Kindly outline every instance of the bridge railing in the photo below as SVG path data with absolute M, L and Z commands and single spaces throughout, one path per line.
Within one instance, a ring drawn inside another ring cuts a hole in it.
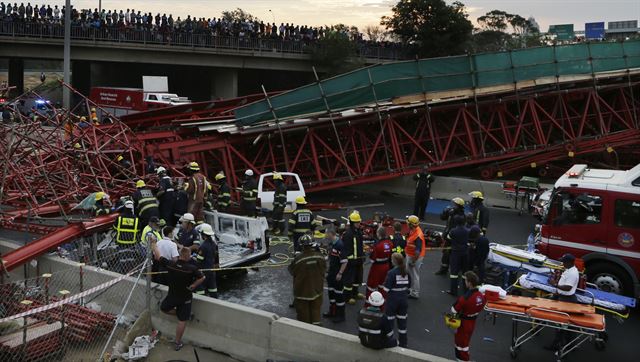
M 75 40 L 102 41 L 109 42 L 151 44 L 170 46 L 184 46 L 196 48 L 218 49 L 230 51 L 243 51 L 289 53 L 303 54 L 308 53 L 319 46 L 316 42 L 307 40 L 286 40 L 282 39 L 224 36 L 202 33 L 166 31 L 159 29 L 145 29 L 106 27 L 96 28 L 85 25 L 72 24 L 71 31 L 71 38 Z M 0 21 L 0 36 L 5 36 L 48 39 L 64 39 L 64 26 L 60 24 Z M 364 58 L 386 60 L 399 60 L 404 58 L 402 49 L 398 47 L 384 47 L 358 44 L 357 49 L 359 56 Z

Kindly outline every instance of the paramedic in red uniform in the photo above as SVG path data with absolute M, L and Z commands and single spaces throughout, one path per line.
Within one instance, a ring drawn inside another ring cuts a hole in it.
M 456 330 L 454 339 L 455 345 L 455 356 L 458 361 L 470 361 L 469 344 L 474 331 L 477 317 L 483 309 L 486 302 L 485 296 L 477 288 L 479 282 L 479 278 L 473 271 L 469 271 L 464 274 L 467 291 L 463 296 L 459 297 L 455 304 L 451 308 L 452 313 L 458 315 L 461 320 L 460 327 Z
M 375 244 L 371 253 L 370 257 L 372 264 L 368 274 L 366 295 L 367 301 L 371 293 L 376 291 L 380 291 L 384 297 L 385 294 L 383 289 L 388 270 L 390 269 L 393 244 L 387 235 L 385 228 L 379 227 L 376 232 L 378 240 Z

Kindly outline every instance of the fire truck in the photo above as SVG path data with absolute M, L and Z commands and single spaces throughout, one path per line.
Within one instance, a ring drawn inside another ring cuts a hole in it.
M 627 171 L 600 169 L 592 169 L 582 163 L 572 167 L 555 183 L 547 211 L 540 229 L 540 237 L 537 247 L 540 252 L 554 259 L 559 259 L 564 253 L 571 253 L 584 261 L 588 280 L 598 286 L 602 290 L 640 298 L 640 164 Z

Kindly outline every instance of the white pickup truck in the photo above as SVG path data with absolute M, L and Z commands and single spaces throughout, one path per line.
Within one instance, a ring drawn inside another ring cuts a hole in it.
M 306 196 L 303 184 L 302 183 L 298 174 L 287 172 L 279 172 L 283 177 L 284 182 L 287 187 L 287 203 L 285 211 L 292 211 L 296 209 L 295 199 L 299 196 Z M 264 173 L 266 174 L 261 174 L 258 183 L 258 197 L 260 200 L 262 209 L 272 210 L 273 206 L 275 187 L 272 179 L 273 173 Z

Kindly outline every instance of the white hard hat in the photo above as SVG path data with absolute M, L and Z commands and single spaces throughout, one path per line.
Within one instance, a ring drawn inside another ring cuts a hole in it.
M 166 172 L 166 169 L 162 166 L 161 166 L 156 169 L 156 173 L 158 174 L 162 172 Z
M 187 221 L 185 222 L 190 222 L 195 224 L 195 219 L 193 214 L 189 213 L 185 213 L 180 219 L 179 221 L 182 222 Z
M 124 207 L 127 208 L 133 209 L 134 205 L 133 201 L 129 200 L 127 200 L 126 202 L 125 200 Z
M 376 291 L 372 293 L 371 294 L 368 299 L 368 303 L 373 306 L 378 307 L 382 306 L 385 302 L 384 298 L 380 292 Z
M 252 176 L 254 175 L 253 170 L 249 169 L 248 168 L 245 172 L 245 176 Z
M 214 234 L 214 232 L 210 224 L 208 224 L 204 223 L 204 224 L 199 225 L 199 232 L 206 235 L 211 236 L 215 235 Z

